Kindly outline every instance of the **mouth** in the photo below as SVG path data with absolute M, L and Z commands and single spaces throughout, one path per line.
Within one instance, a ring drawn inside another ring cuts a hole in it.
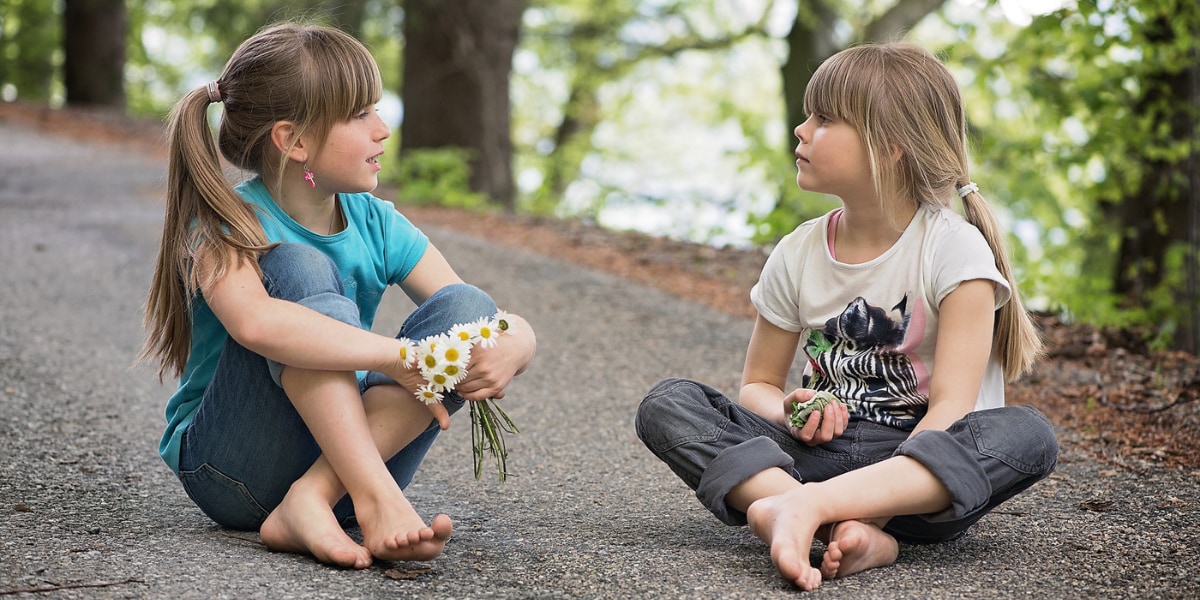
M 371 157 L 366 160 L 367 163 L 377 167 L 380 166 L 380 160 L 379 160 L 383 153 L 379 154 Z

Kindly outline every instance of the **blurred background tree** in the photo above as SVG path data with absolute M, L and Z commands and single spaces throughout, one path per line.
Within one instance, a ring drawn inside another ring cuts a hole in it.
M 972 173 L 1010 226 L 1020 279 L 1036 306 L 1097 324 L 1142 327 L 1151 343 L 1195 349 L 1200 338 L 1196 255 L 1200 240 L 1200 167 L 1198 159 L 1200 5 L 1191 0 L 606 0 L 154 0 L 0 0 L 0 99 L 57 105 L 98 106 L 161 119 L 178 95 L 213 78 L 238 43 L 272 20 L 300 18 L 339 26 L 365 41 L 381 65 L 399 151 L 385 174 L 400 185 L 398 199 L 590 219 L 716 245 L 770 244 L 797 224 L 836 205 L 830 198 L 800 192 L 794 184 L 792 127 L 802 119 L 803 89 L 819 61 L 848 45 L 906 36 L 943 55 L 965 90 L 976 157 Z

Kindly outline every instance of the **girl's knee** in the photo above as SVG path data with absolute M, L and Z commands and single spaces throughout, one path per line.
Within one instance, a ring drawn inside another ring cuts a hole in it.
M 1058 446 L 1053 427 L 1047 419 L 1033 406 L 1018 405 L 971 413 L 951 429 L 963 437 L 964 443 L 970 443 L 983 455 L 1000 460 L 1017 470 L 1030 474 L 1045 473 L 1052 469 L 1057 460 Z
M 635 424 L 640 439 L 649 444 L 662 444 L 681 437 L 707 437 L 713 428 L 713 418 L 716 414 L 708 400 L 704 387 L 690 380 L 673 378 L 664 380 L 655 385 L 639 404 L 635 417 Z
M 452 314 L 461 315 L 465 319 L 485 318 L 494 315 L 498 310 L 495 302 L 490 295 L 474 285 L 463 283 L 457 283 L 445 286 L 439 290 L 426 301 Z
M 668 378 L 659 382 L 652 387 L 643 399 L 637 410 L 638 418 L 642 418 L 643 413 L 650 417 L 680 410 L 680 405 L 695 403 L 692 401 L 706 396 L 701 385 L 690 380 L 678 378 Z
M 293 301 L 323 293 L 343 294 L 343 288 L 338 270 L 334 262 L 327 255 L 312 247 L 295 243 L 284 243 L 276 246 L 264 254 L 259 260 L 259 265 L 263 272 L 264 286 L 272 297 Z
M 1027 405 L 1013 407 L 1022 414 L 1021 422 L 1017 425 L 1027 433 L 1027 446 L 1031 451 L 1031 455 L 1028 459 L 1029 464 L 1041 465 L 1040 475 L 1044 476 L 1054 469 L 1057 462 L 1059 447 L 1053 425 L 1037 408 Z

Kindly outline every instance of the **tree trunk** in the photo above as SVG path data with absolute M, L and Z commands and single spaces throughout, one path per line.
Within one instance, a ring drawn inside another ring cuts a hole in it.
M 361 40 L 364 19 L 366 12 L 367 0 L 341 0 L 335 3 L 331 3 L 324 0 L 309 0 L 310 10 L 324 12 L 330 18 L 330 24 L 344 31 Z
M 525 0 L 405 0 L 402 101 L 404 105 L 404 117 L 401 126 L 401 156 L 414 150 L 456 147 L 470 151 L 471 189 L 487 195 L 492 201 L 511 211 L 515 206 L 509 86 L 513 55 L 518 41 L 520 20 L 525 4 Z
M 796 143 L 792 130 L 806 119 L 803 108 L 803 100 L 805 91 L 812 74 L 822 61 L 841 49 L 834 38 L 834 25 L 838 18 L 836 11 L 822 0 L 814 0 L 808 3 L 802 3 L 798 9 L 796 18 L 787 36 L 788 56 L 781 68 L 783 96 L 788 127 L 783 142 L 788 154 L 793 154 Z
M 124 110 L 126 105 L 124 86 L 124 70 L 126 59 L 126 40 L 129 24 L 124 0 L 66 0 L 63 16 L 64 78 L 67 104 L 77 106 L 96 106 Z
M 1197 109 L 1194 86 L 1200 67 L 1194 63 L 1147 74 L 1143 82 L 1144 93 L 1132 112 L 1152 120 L 1150 131 L 1159 132 L 1154 138 L 1145 140 L 1127 160 L 1141 166 L 1141 180 L 1137 190 L 1107 207 L 1110 217 L 1122 234 L 1113 279 L 1113 291 L 1129 306 L 1143 306 L 1149 302 L 1151 292 L 1164 283 L 1169 284 L 1179 306 L 1189 308 L 1178 312 L 1180 322 L 1173 338 L 1174 347 L 1195 352 L 1197 348 L 1196 269 L 1197 236 L 1194 200 L 1196 124 Z M 1146 38 L 1156 45 L 1168 46 L 1177 43 L 1175 29 L 1164 19 L 1145 24 Z M 1186 247 L 1188 253 L 1181 266 L 1188 271 L 1180 277 L 1170 277 L 1167 255 L 1177 245 Z M 1189 153 L 1166 152 L 1162 149 L 1186 146 L 1192 149 Z
M 812 0 L 800 3 L 793 26 L 787 37 L 788 57 L 781 69 L 786 113 L 789 125 L 785 146 L 789 155 L 793 153 L 796 141 L 790 130 L 804 121 L 803 100 L 805 90 L 813 72 L 823 61 L 842 49 L 844 45 L 855 42 L 876 42 L 887 41 L 910 29 L 944 4 L 945 0 L 900 0 L 887 11 L 871 20 L 853 39 L 840 44 L 834 36 L 835 26 L 840 16 L 828 0 Z

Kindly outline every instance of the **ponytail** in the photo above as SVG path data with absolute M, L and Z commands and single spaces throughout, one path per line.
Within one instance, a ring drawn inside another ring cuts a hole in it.
M 958 187 L 966 220 L 979 229 L 993 252 L 996 266 L 1008 284 L 1011 294 L 1010 300 L 997 311 L 995 327 L 995 349 L 999 354 L 1006 380 L 1012 381 L 1029 370 L 1042 354 L 1043 343 L 1041 336 L 1021 301 L 1018 287 L 1013 275 L 1002 231 L 990 207 L 973 183 L 960 183 Z
M 181 374 L 187 361 L 191 343 L 191 299 L 199 290 L 223 276 L 232 260 L 250 260 L 257 270 L 257 254 L 267 247 L 267 240 L 252 207 L 239 196 L 224 175 L 207 118 L 208 104 L 221 99 L 216 84 L 191 91 L 173 107 L 168 124 L 168 179 L 163 233 L 144 315 L 147 338 L 136 362 L 157 361 L 160 381 L 169 372 L 176 376 Z M 197 256 L 204 256 L 205 272 L 194 269 Z

